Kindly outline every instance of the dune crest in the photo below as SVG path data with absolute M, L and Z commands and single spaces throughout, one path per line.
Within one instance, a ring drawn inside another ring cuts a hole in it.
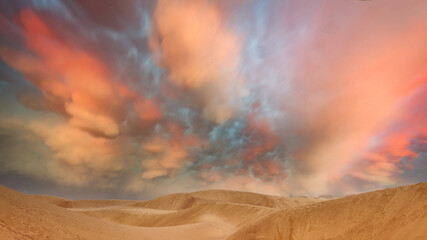
M 252 193 L 220 190 L 209 190 L 190 193 L 175 193 L 147 201 L 107 200 L 72 200 L 49 196 L 23 194 L 5 187 L 0 187 L 0 239 L 132 239 L 159 240 L 165 239 L 186 240 L 287 240 L 296 239 L 300 240 L 323 239 L 391 239 L 420 240 L 427 239 L 427 214 L 427 182 L 413 185 L 393 188 L 330 200 L 303 198 L 289 198 Z
M 379 239 L 389 240 L 410 239 L 427 239 L 427 183 L 421 183 L 414 185 L 395 188 L 360 194 L 300 207 L 279 211 L 241 229 L 226 239 L 228 240 L 249 239 L 272 239 L 276 240 L 299 239 Z

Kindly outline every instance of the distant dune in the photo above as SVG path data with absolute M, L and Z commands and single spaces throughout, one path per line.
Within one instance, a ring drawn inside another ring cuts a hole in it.
M 418 240 L 427 240 L 427 182 L 418 184 L 360 194 L 331 200 L 303 198 L 288 198 L 251 193 L 219 190 L 210 190 L 191 193 L 172 194 L 147 201 L 103 200 L 70 200 L 57 197 L 37 195 L 28 195 L 0 186 L 0 239 L 38 239 L 65 239 L 90 240 L 94 239 L 191 240 L 313 240 L 327 239 Z

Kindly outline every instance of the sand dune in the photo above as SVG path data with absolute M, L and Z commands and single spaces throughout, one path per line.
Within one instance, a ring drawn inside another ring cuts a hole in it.
M 192 207 L 203 203 L 212 202 L 220 202 L 244 204 L 272 208 L 286 208 L 299 206 L 321 201 L 320 199 L 298 198 L 289 198 L 245 192 L 218 190 L 206 190 L 192 193 L 180 193 L 163 196 L 143 203 L 138 203 L 134 206 L 146 207 L 149 208 L 178 210 Z
M 143 201 L 127 200 L 71 200 L 58 197 L 54 196 L 40 195 L 30 195 L 34 198 L 43 200 L 64 208 L 95 208 L 108 207 L 120 205 L 127 205 L 144 202 Z
M 311 239 L 396 239 L 415 240 L 427 239 L 427 186 L 427 182 L 414 185 L 400 187 L 329 200 L 302 198 L 288 198 L 251 193 L 219 190 L 210 190 L 191 193 L 181 193 L 168 195 L 148 201 L 102 200 L 70 200 L 56 197 L 37 195 L 26 195 L 4 187 L 0 187 L 0 239 L 133 239 L 160 240 L 164 239 L 231 240 L 269 239 L 273 240 L 296 239 L 300 240 Z
M 373 239 L 377 240 L 382 239 L 386 240 L 397 239 L 427 239 L 427 183 L 372 192 L 351 196 L 319 203 L 276 212 L 250 225 L 241 229 L 226 240 L 251 239 L 273 239 L 277 240 L 294 239 Z

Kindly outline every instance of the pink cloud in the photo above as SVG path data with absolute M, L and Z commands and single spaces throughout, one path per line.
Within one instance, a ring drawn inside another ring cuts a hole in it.
M 111 138 L 117 137 L 120 133 L 120 123 L 125 118 L 126 110 L 126 104 L 130 101 L 134 101 L 135 110 L 142 120 L 153 122 L 159 121 L 162 117 L 161 111 L 156 103 L 149 99 L 144 99 L 126 86 L 117 82 L 111 77 L 112 75 L 102 61 L 89 53 L 79 49 L 68 46 L 62 39 L 58 37 L 40 17 L 30 9 L 22 10 L 19 16 L 19 21 L 22 25 L 26 40 L 26 44 L 35 56 L 30 55 L 10 48 L 1 48 L 0 53 L 1 57 L 14 68 L 26 75 L 27 79 L 37 86 L 43 93 L 47 106 L 53 110 L 69 117 L 70 124 L 94 135 Z
M 141 177 L 145 179 L 153 179 L 159 177 L 166 177 L 164 176 L 172 177 L 186 165 L 194 160 L 194 157 L 190 155 L 189 150 L 196 147 L 202 147 L 206 144 L 195 135 L 189 134 L 185 134 L 181 126 L 170 121 L 167 125 L 167 136 L 155 136 L 142 144 L 143 149 L 151 155 L 140 163 L 143 170 Z
M 240 62 L 240 54 L 241 44 L 238 37 L 227 26 L 220 11 L 213 3 L 206 1 L 196 1 L 192 0 L 178 1 L 159 1 L 154 12 L 154 24 L 150 44 L 153 56 L 161 66 L 167 69 L 170 81 L 178 86 L 191 91 L 202 100 L 204 117 L 217 123 L 222 123 L 232 117 L 237 106 L 238 97 L 242 95 L 243 83 L 238 73 L 238 66 Z

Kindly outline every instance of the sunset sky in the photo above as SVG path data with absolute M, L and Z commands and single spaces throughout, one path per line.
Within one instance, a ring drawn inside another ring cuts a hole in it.
M 216 188 L 290 196 L 342 195 L 419 182 L 427 181 L 427 5 L 425 0 L 320 1 L 316 0 L 237 0 L 225 1 L 181 0 L 137 1 L 57 0 L 0 0 L 0 184 L 28 193 L 50 194 L 73 198 L 148 198 L 174 192 L 182 192 Z

